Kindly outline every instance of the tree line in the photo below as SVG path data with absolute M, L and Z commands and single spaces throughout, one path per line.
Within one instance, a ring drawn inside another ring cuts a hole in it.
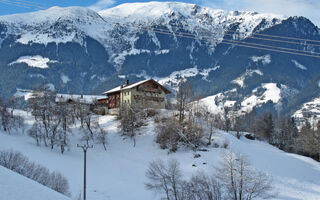
M 43 145 L 52 149 L 58 147 L 63 155 L 70 142 L 69 140 L 72 133 L 72 128 L 80 127 L 81 141 L 88 143 L 91 142 L 101 143 L 106 151 L 107 137 L 107 131 L 101 127 L 97 119 L 92 111 L 92 105 L 86 104 L 81 102 L 80 99 L 73 99 L 72 102 L 61 101 L 57 101 L 57 94 L 46 86 L 42 86 L 35 91 L 34 91 L 28 102 L 32 114 L 34 118 L 34 122 L 32 126 L 28 131 L 29 136 L 33 138 L 38 145 L 44 144 Z

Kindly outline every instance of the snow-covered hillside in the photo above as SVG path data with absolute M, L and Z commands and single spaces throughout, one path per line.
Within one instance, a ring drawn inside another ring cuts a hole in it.
M 184 175 L 189 176 L 198 171 L 204 170 L 211 174 L 215 171 L 214 166 L 218 166 L 220 157 L 227 150 L 223 148 L 219 148 L 209 147 L 207 152 L 197 152 L 202 156 L 199 158 L 194 158 L 194 152 L 190 150 L 179 150 L 178 152 L 169 154 L 166 150 L 161 150 L 155 142 L 154 124 L 152 122 L 141 130 L 137 140 L 136 147 L 133 147 L 133 142 L 129 139 L 125 139 L 119 135 L 118 123 L 113 116 L 104 116 L 99 118 L 99 122 L 105 129 L 109 131 L 107 151 L 104 151 L 101 145 L 95 144 L 93 149 L 89 149 L 87 156 L 87 183 L 88 199 L 103 200 L 109 199 L 112 200 L 143 200 L 156 199 L 154 195 L 151 191 L 146 190 L 144 184 L 147 180 L 145 174 L 147 168 L 150 161 L 158 159 L 168 160 L 175 157 L 180 163 Z M 231 134 L 217 130 L 214 137 L 214 143 L 222 144 L 227 141 L 231 151 L 246 155 L 254 167 L 269 174 L 273 179 L 274 189 L 278 196 L 274 199 L 293 200 L 302 199 L 315 200 L 320 199 L 320 164 L 312 159 L 294 154 L 286 153 L 264 142 L 254 141 L 243 138 L 239 140 Z M 10 135 L 0 132 L 0 149 L 12 149 L 23 152 L 29 159 L 45 166 L 52 170 L 58 171 L 65 175 L 69 181 L 73 196 L 77 196 L 82 189 L 83 159 L 83 154 L 82 150 L 76 147 L 79 137 L 78 133 L 75 129 L 71 141 L 70 150 L 61 155 L 57 150 L 51 150 L 42 146 L 38 147 L 30 137 L 23 135 Z M 19 112 L 29 119 L 28 123 L 32 123 L 32 116 L 23 112 Z
M 297 110 L 293 115 L 297 120 L 297 121 L 299 124 L 299 126 L 303 125 L 307 119 L 311 124 L 311 125 L 315 127 L 315 125 L 320 118 L 320 98 L 314 98 L 314 99 L 310 101 L 303 104 L 300 109 Z
M 224 107 L 235 107 L 235 108 L 239 115 L 251 112 L 253 108 L 258 108 L 269 102 L 273 103 L 276 109 L 281 109 L 283 99 L 297 94 L 297 90 L 290 88 L 286 85 L 273 83 L 262 83 L 262 85 L 252 90 L 250 95 L 242 96 L 237 93 L 237 88 L 221 93 L 201 99 L 200 101 L 209 108 L 212 112 L 217 113 L 223 113 Z M 237 83 L 243 86 L 243 79 L 240 84 L 240 78 Z
M 46 187 L 32 180 L 18 174 L 1 166 L 0 167 L 0 200 L 20 200 L 24 199 L 29 200 L 70 200 L 69 198 Z

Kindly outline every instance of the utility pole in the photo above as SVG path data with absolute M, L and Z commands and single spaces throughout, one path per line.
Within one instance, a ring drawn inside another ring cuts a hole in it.
M 84 189 L 83 194 L 83 200 L 86 200 L 86 155 L 88 148 L 93 148 L 93 145 L 89 145 L 87 144 L 81 145 L 77 144 L 77 147 L 82 148 L 84 153 L 84 186 L 83 191 Z

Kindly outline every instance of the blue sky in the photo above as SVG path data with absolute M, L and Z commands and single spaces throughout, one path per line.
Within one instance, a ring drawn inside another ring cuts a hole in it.
M 320 27 L 320 15 L 318 14 L 320 9 L 320 0 L 176 0 L 178 1 L 192 3 L 213 8 L 216 8 L 228 10 L 243 10 L 256 11 L 262 13 L 270 13 L 281 14 L 289 16 L 304 16 L 310 19 L 316 24 Z M 99 10 L 118 5 L 123 3 L 138 2 L 146 2 L 146 0 L 0 0 L 0 15 L 28 12 L 44 9 L 54 6 L 59 6 L 63 7 L 70 6 L 80 6 L 89 7 L 95 10 Z

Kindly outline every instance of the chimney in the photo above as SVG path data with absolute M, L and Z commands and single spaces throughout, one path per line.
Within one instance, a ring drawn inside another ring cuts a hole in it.
M 126 80 L 126 85 L 129 85 L 129 80 Z

